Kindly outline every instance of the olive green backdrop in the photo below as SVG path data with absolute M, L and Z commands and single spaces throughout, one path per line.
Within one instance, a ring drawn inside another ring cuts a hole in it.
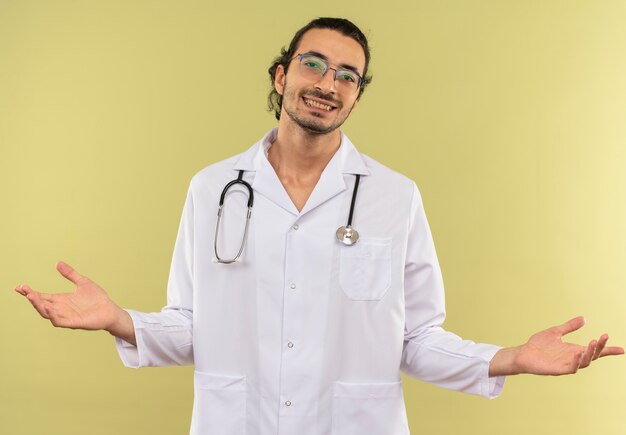
M 149 312 L 164 306 L 169 263 L 188 182 L 195 172 L 210 163 L 246 149 L 276 123 L 264 107 L 269 85 L 266 68 L 299 27 L 318 15 L 345 16 L 357 23 L 371 39 L 373 82 L 344 129 L 362 151 L 416 180 L 422 191 L 446 281 L 448 317 L 445 327 L 469 339 L 506 345 L 520 344 L 533 332 L 584 313 L 589 324 L 571 338 L 584 344 L 607 330 L 615 343 L 626 344 L 626 229 L 626 3 L 622 1 L 422 1 L 351 2 L 68 1 L 0 0 L 0 371 L 0 433 L 14 435 L 184 434 L 188 431 L 192 402 L 192 368 L 124 369 L 108 334 L 54 329 L 11 289 L 22 282 L 53 293 L 72 289 L 55 271 L 55 262 L 62 258 L 101 284 L 120 305 Z M 547 378 L 524 376 L 508 378 L 502 398 L 492 401 L 442 390 L 412 379 L 404 379 L 410 426 L 415 434 L 623 434 L 626 429 L 626 358 L 603 360 L 573 377 Z

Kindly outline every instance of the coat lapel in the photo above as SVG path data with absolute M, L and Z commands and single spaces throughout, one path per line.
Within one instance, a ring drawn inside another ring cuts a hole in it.
M 326 167 L 313 191 L 302 210 L 301 215 L 309 212 L 321 205 L 343 191 L 347 188 L 344 174 L 353 175 L 357 174 L 364 175 L 368 175 L 369 171 L 364 163 L 363 159 L 347 136 L 341 131 L 341 142 L 340 147 Z
M 265 149 L 275 140 L 277 129 L 274 129 L 247 151 L 243 153 L 234 165 L 233 169 L 256 172 L 252 186 L 255 192 L 265 197 L 286 211 L 296 216 L 301 216 L 313 210 L 346 189 L 344 174 L 355 174 L 368 175 L 369 172 L 361 156 L 351 142 L 342 131 L 341 136 L 341 145 L 322 173 L 319 180 L 301 212 L 298 212 L 273 168 L 265 156 Z
M 314 189 L 309 197 L 300 214 L 303 215 L 316 208 L 336 195 L 342 192 L 346 189 L 346 186 L 343 175 L 339 168 L 339 149 L 338 151 L 329 162 L 320 177 Z

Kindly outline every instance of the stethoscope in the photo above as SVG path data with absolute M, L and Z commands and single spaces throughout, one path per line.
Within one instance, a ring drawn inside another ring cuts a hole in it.
M 239 170 L 238 178 L 233 180 L 226 184 L 220 196 L 215 233 L 214 244 L 214 250 L 217 263 L 228 264 L 238 261 L 243 252 L 247 238 L 254 198 L 252 186 L 247 182 L 242 179 L 244 170 Z M 248 190 L 247 214 L 245 227 L 239 251 L 235 257 L 231 259 L 224 259 L 219 256 L 217 244 L 222 213 L 225 197 L 229 189 L 236 184 L 241 184 Z M 353 217 L 355 204 L 360 178 L 360 174 L 355 174 L 355 180 L 350 207 L 347 225 L 339 227 L 336 231 L 336 236 L 337 240 L 345 245 L 350 246 L 354 245 L 359 239 L 359 232 L 351 226 Z

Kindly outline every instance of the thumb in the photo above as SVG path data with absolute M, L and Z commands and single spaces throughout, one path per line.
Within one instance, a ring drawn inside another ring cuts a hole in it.
M 69 265 L 63 261 L 59 261 L 56 265 L 57 271 L 67 279 L 75 284 L 77 284 L 79 280 L 83 277 L 77 272 Z
M 562 336 L 577 330 L 581 328 L 581 327 L 585 325 L 585 318 L 582 316 L 578 316 L 568 321 L 561 325 L 554 327 L 555 330 Z

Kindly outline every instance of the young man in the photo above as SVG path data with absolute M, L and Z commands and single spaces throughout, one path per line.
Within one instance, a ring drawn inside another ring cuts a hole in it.
M 507 349 L 465 341 L 441 328 L 445 315 L 441 274 L 418 190 L 412 181 L 361 154 L 339 129 L 358 102 L 368 81 L 369 48 L 365 36 L 351 21 L 321 17 L 301 29 L 269 70 L 273 85 L 269 101 L 280 123 L 248 151 L 199 171 L 191 183 L 176 244 L 168 286 L 168 304 L 160 313 L 144 313 L 118 308 L 99 286 L 64 263 L 56 265 L 60 273 L 77 285 L 74 293 L 55 295 L 36 292 L 24 285 L 15 289 L 27 297 L 41 315 L 60 327 L 107 330 L 114 335 L 122 361 L 129 367 L 195 364 L 195 396 L 191 434 L 352 434 L 397 435 L 409 433 L 399 371 L 443 387 L 487 397 L 499 396 L 505 376 L 519 373 L 552 374 L 573 373 L 600 357 L 624 353 L 621 347 L 606 347 L 607 334 L 585 346 L 561 342 L 562 336 L 583 326 L 582 317 L 534 335 L 525 345 Z

